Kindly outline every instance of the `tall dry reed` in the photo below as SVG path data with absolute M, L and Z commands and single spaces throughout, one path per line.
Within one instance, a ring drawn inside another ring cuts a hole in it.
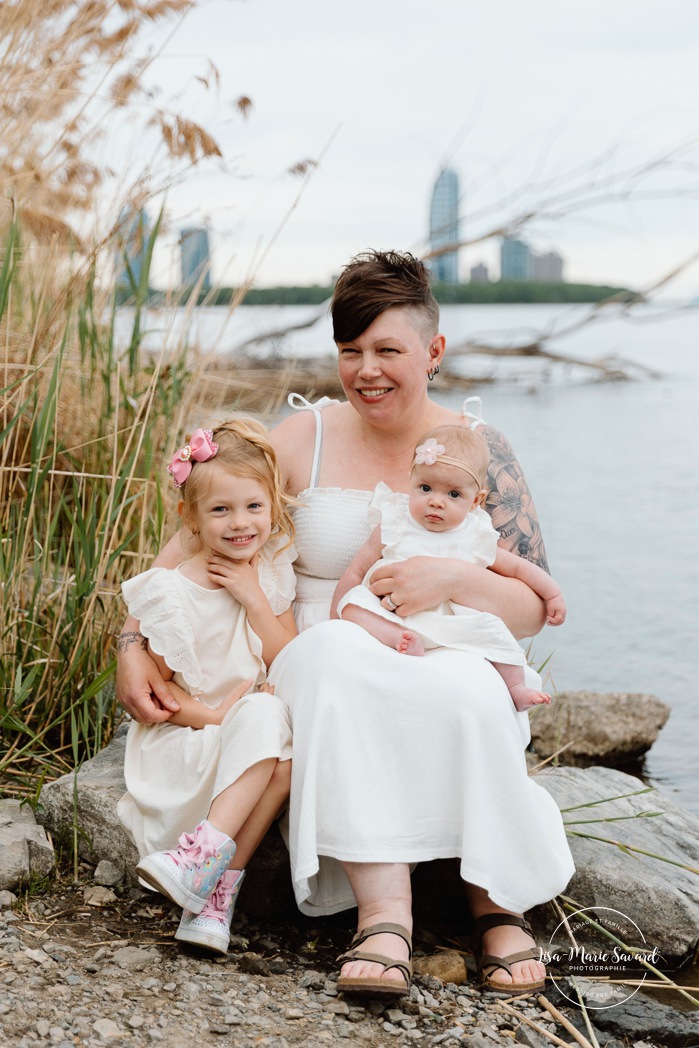
M 115 339 L 115 289 L 109 277 L 119 243 L 118 228 L 96 235 L 87 218 L 107 197 L 105 189 L 114 174 L 97 163 L 95 147 L 110 125 L 110 115 L 140 99 L 149 61 L 135 55 L 140 30 L 157 20 L 184 14 L 192 0 L 9 0 L 0 6 L 0 585 L 0 791 L 35 797 L 45 776 L 54 777 L 96 751 L 110 736 L 116 712 L 112 691 L 114 640 L 124 613 L 118 592 L 122 579 L 148 567 L 165 533 L 169 511 L 162 466 L 193 419 L 226 414 L 236 403 L 236 377 L 229 372 L 208 376 L 209 360 L 195 357 L 184 343 L 155 358 L 142 352 L 142 314 L 148 291 L 148 271 L 159 223 L 147 235 L 140 279 L 132 284 L 131 336 L 121 345 Z M 212 136 L 184 116 L 148 105 L 139 106 L 140 119 L 157 126 L 172 175 L 219 151 Z M 131 210 L 144 206 L 148 180 L 135 176 Z

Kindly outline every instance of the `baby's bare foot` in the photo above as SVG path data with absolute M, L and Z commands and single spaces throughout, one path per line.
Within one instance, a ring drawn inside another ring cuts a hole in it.
M 416 656 L 422 656 L 425 654 L 424 647 L 417 634 L 410 630 L 406 630 L 401 633 L 400 639 L 396 645 L 396 650 L 400 653 Z
M 523 684 L 515 685 L 510 689 L 510 693 L 516 708 L 519 712 L 523 712 L 537 705 L 551 703 L 551 698 L 549 694 L 530 688 Z

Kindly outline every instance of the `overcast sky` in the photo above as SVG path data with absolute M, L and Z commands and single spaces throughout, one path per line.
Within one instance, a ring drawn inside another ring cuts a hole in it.
M 580 187 L 654 160 L 671 147 L 686 144 L 673 171 L 659 172 L 636 185 L 646 196 L 603 204 L 535 222 L 524 235 L 537 250 L 557 249 L 565 258 L 567 279 L 640 287 L 660 276 L 699 247 L 699 201 L 697 197 L 697 115 L 699 111 L 699 17 L 696 0 L 664 0 L 663 4 L 623 0 L 549 0 L 473 2 L 466 0 L 208 0 L 187 17 L 153 67 L 153 76 L 167 97 L 179 89 L 183 108 L 212 131 L 224 151 L 228 173 L 208 165 L 169 193 L 167 204 L 173 225 L 210 220 L 217 282 L 240 281 L 257 259 L 256 284 L 328 282 L 351 254 L 372 247 L 425 251 L 431 187 L 443 163 L 460 174 L 462 234 L 476 237 L 563 189 L 579 200 Z M 288 173 L 294 163 L 323 156 L 288 222 L 270 247 L 270 241 L 304 182 Z M 480 259 L 497 269 L 497 241 L 461 252 L 461 278 Z M 222 74 L 219 93 L 207 93 L 192 80 L 210 58 Z M 683 294 L 699 292 L 698 266 L 676 286 Z M 253 104 L 245 121 L 231 106 L 238 96 L 249 95 Z M 684 187 L 684 195 L 663 199 L 665 188 Z

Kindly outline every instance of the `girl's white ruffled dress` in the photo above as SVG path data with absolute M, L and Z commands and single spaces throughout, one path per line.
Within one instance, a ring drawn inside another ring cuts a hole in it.
M 361 607 L 391 622 L 404 625 L 418 634 L 426 650 L 441 646 L 454 648 L 482 656 L 490 661 L 525 666 L 525 653 L 499 617 L 448 601 L 435 608 L 402 617 L 386 609 L 368 587 L 368 581 L 379 564 L 403 561 L 415 556 L 451 558 L 489 568 L 496 558 L 498 536 L 487 513 L 479 507 L 472 510 L 456 528 L 443 532 L 430 532 L 413 519 L 409 511 L 407 495 L 393 492 L 385 483 L 378 483 L 370 504 L 369 524 L 380 525 L 384 548 L 381 559 L 369 569 L 361 585 L 348 591 L 337 606 L 339 614 L 349 604 Z
M 220 724 L 197 729 L 163 723 L 147 726 L 132 721 L 128 730 L 124 768 L 127 792 L 118 803 L 118 816 L 135 841 L 141 855 L 173 847 L 182 832 L 191 831 L 207 814 L 212 800 L 253 764 L 273 756 L 283 761 L 291 758 L 290 711 L 281 696 L 254 692 L 237 701 Z M 252 678 L 257 688 L 266 678 L 261 641 L 249 624 L 245 608 L 224 589 L 207 589 L 186 578 L 179 569 L 154 568 L 122 584 L 122 590 L 130 613 L 140 620 L 140 628 L 152 647 L 175 672 L 174 681 L 206 705 L 216 707 L 243 679 Z M 277 616 L 289 608 L 294 598 L 295 579 L 292 561 L 296 552 L 290 549 L 273 558 L 274 544 L 268 542 L 261 552 L 259 572 L 260 584 Z
M 398 654 L 353 623 L 327 619 L 335 585 L 373 528 L 369 513 L 373 492 L 317 487 L 322 441 L 322 413 L 316 409 L 317 441 L 309 488 L 299 495 L 302 503 L 295 511 L 297 594 L 294 610 L 301 634 L 280 652 L 267 677 L 290 705 L 294 738 L 294 756 L 288 830 L 292 877 L 298 906 L 306 914 L 328 914 L 355 906 L 355 900 L 339 861 L 416 863 L 437 858 L 460 857 L 461 877 L 485 888 L 494 902 L 517 913 L 550 899 L 564 889 L 574 871 L 560 813 L 552 797 L 528 775 L 523 750 L 529 736 L 527 715 L 517 713 L 502 678 L 484 657 L 440 646 L 419 658 Z M 538 683 L 538 675 L 526 670 L 528 683 Z

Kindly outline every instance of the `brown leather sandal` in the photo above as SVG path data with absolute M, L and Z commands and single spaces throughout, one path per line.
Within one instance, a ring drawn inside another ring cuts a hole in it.
M 338 977 L 337 990 L 346 993 L 368 994 L 388 996 L 404 996 L 408 994 L 412 975 L 412 943 L 410 934 L 405 927 L 394 923 L 380 923 L 357 932 L 352 940 L 350 949 L 337 958 L 337 963 L 342 964 L 351 961 L 361 960 L 381 964 L 384 972 L 396 968 L 404 978 L 398 979 L 385 979 L 378 976 L 356 977 Z M 394 934 L 404 940 L 409 950 L 409 959 L 407 963 L 384 955 L 374 954 L 356 949 L 370 937 L 382 933 Z
M 503 969 L 512 977 L 511 965 L 520 961 L 532 959 L 540 959 L 540 950 L 536 947 L 502 957 L 481 954 L 483 934 L 493 928 L 505 925 L 518 927 L 534 938 L 531 926 L 525 918 L 510 914 L 490 913 L 477 918 L 475 922 L 477 945 L 475 952 L 478 972 L 478 988 L 513 994 L 531 992 L 545 988 L 545 979 L 534 982 L 520 983 L 513 981 L 506 983 L 492 978 L 492 973 L 498 969 Z

